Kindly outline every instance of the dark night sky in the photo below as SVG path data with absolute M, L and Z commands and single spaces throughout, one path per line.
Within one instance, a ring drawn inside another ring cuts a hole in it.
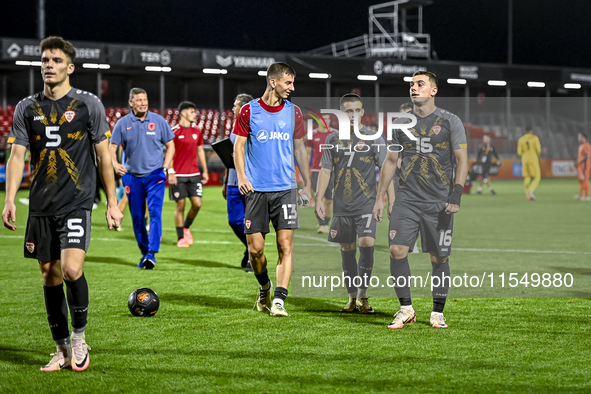
M 276 0 L 272 3 L 259 1 L 129 0 L 122 2 L 99 0 L 92 2 L 68 0 L 46 0 L 47 35 L 62 35 L 65 39 L 101 42 L 170 45 L 179 46 L 300 52 L 368 33 L 368 5 L 379 4 L 380 0 L 298 1 Z M 513 63 L 581 67 L 591 67 L 591 20 L 591 0 L 513 0 Z M 424 8 L 424 30 L 431 35 L 432 45 L 440 60 L 448 60 L 504 63 L 507 59 L 507 24 L 508 0 L 434 0 L 434 4 Z M 2 0 L 11 11 L 0 25 L 0 36 L 8 37 L 33 38 L 37 36 L 37 0 L 10 1 Z

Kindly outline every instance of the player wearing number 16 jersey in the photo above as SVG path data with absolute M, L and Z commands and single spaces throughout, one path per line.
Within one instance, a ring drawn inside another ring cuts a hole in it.
M 414 107 L 411 113 L 416 119 L 416 125 L 408 130 L 412 138 L 402 130 L 396 129 L 391 142 L 402 145 L 404 153 L 400 171 L 400 182 L 390 220 L 389 237 L 391 257 L 390 262 L 391 272 L 401 307 L 388 327 L 395 329 L 415 321 L 416 316 L 412 306 L 409 278 L 411 274 L 407 255 L 420 230 L 423 252 L 430 252 L 433 272 L 433 311 L 431 315 L 431 326 L 441 328 L 447 327 L 443 313 L 450 283 L 449 258 L 453 233 L 453 214 L 459 210 L 461 197 L 467 174 L 467 144 L 463 124 L 456 115 L 436 107 L 434 101 L 438 88 L 436 76 L 428 71 L 419 71 L 414 74 L 410 86 L 410 94 Z M 398 157 L 398 152 L 388 152 L 380 177 L 378 194 L 373 215 L 381 222 L 383 195 L 394 174 Z M 412 118 L 400 117 L 394 123 L 410 123 Z
M 351 129 L 350 140 L 341 140 L 337 131 L 329 135 L 322 146 L 323 153 L 321 169 L 318 179 L 315 213 L 320 220 L 325 220 L 325 209 L 323 198 L 331 176 L 331 171 L 334 171 L 334 211 L 328 241 L 340 243 L 343 275 L 349 296 L 349 303 L 340 311 L 348 313 L 358 311 L 365 313 L 374 313 L 373 308 L 369 305 L 367 295 L 367 285 L 370 281 L 374 263 L 374 246 L 377 229 L 377 221 L 371 216 L 376 196 L 376 184 L 375 169 L 382 166 L 387 153 L 387 147 L 381 135 L 376 140 L 362 139 L 355 134 L 353 130 L 356 125 L 361 134 L 369 136 L 375 134 L 371 129 L 362 125 L 361 120 L 364 113 L 362 98 L 355 94 L 345 94 L 340 101 L 340 109 L 347 114 Z M 394 186 L 392 182 L 388 188 L 389 201 L 393 202 Z M 358 263 L 356 256 L 356 243 L 358 237 L 360 254 Z
M 30 194 L 29 214 L 25 238 L 25 257 L 37 259 L 43 276 L 45 302 L 50 330 L 58 350 L 42 371 L 54 371 L 70 367 L 76 371 L 82 371 L 89 366 L 88 344 L 84 341 L 88 310 L 88 287 L 83 271 L 83 266 L 90 239 L 91 212 L 96 186 L 95 155 L 107 194 L 108 206 L 106 216 L 109 228 L 118 227 L 123 217 L 117 206 L 113 168 L 108 148 L 107 138 L 110 134 L 103 105 L 95 95 L 70 87 L 69 76 L 74 70 L 75 49 L 71 44 L 58 37 L 49 37 L 41 42 L 42 62 L 41 71 L 44 82 L 44 90 L 21 101 L 16 107 L 9 143 L 13 144 L 11 156 L 7 166 L 7 189 L 5 206 L 2 216 L 4 226 L 12 230 L 17 229 L 14 224 L 16 211 L 14 200 L 22 175 L 26 148 L 31 151 L 32 183 Z M 68 306 L 72 319 L 73 333 L 70 339 L 68 324 Z M 67 296 L 62 288 L 66 282 Z

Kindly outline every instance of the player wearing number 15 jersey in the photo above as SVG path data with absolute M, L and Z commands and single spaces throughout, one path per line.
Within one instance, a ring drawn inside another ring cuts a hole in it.
M 354 133 L 353 127 L 357 126 L 361 135 L 374 135 L 372 130 L 362 125 L 361 120 L 364 114 L 363 101 L 358 95 L 350 93 L 343 96 L 340 101 L 340 110 L 347 114 L 351 131 L 350 139 L 341 140 L 337 131 L 329 135 L 322 146 L 323 151 L 321 169 L 318 179 L 315 213 L 320 220 L 325 220 L 325 209 L 323 198 L 331 176 L 331 171 L 334 171 L 334 211 L 328 241 L 339 243 L 341 248 L 341 258 L 344 282 L 349 295 L 349 302 L 341 311 L 347 313 L 358 311 L 364 313 L 374 313 L 373 308 L 369 305 L 367 295 L 367 285 L 370 281 L 374 263 L 374 246 L 378 223 L 372 216 L 372 209 L 375 203 L 376 193 L 376 184 L 375 169 L 381 167 L 386 156 L 387 147 L 381 134 L 377 140 L 362 139 Z M 389 186 L 389 201 L 393 202 L 394 186 L 392 182 Z M 358 237 L 360 254 L 358 263 L 356 256 L 356 243 Z
M 88 346 L 85 341 L 89 297 L 88 287 L 83 271 L 83 265 L 90 238 L 91 212 L 96 185 L 96 157 L 107 195 L 108 206 L 106 216 L 109 228 L 118 227 L 123 217 L 117 206 L 113 167 L 108 148 L 107 138 L 110 134 L 103 105 L 95 95 L 70 87 L 69 76 L 74 70 L 75 49 L 71 44 L 58 37 L 49 37 L 41 42 L 42 62 L 41 71 L 44 82 L 44 90 L 23 100 L 17 105 L 9 141 L 12 145 L 12 153 L 7 166 L 7 187 L 5 207 L 2 216 L 4 226 L 14 231 L 16 210 L 14 200 L 22 175 L 26 148 L 31 151 L 32 180 L 28 219 L 25 238 L 25 257 L 38 259 L 43 277 L 45 302 L 49 325 L 58 350 L 42 371 L 54 371 L 70 367 L 76 371 L 85 370 L 89 364 Z M 70 339 L 67 312 L 69 306 L 74 334 Z M 67 298 L 62 288 L 66 282 Z
M 390 219 L 389 238 L 391 257 L 390 264 L 396 292 L 402 308 L 394 315 L 394 319 L 388 327 L 395 329 L 415 321 L 416 316 L 411 304 L 410 271 L 407 254 L 420 230 L 423 252 L 430 252 L 433 272 L 433 311 L 431 315 L 431 326 L 442 328 L 446 327 L 443 311 L 450 283 L 449 258 L 453 232 L 453 214 L 459 210 L 461 197 L 467 174 L 467 144 L 463 124 L 456 115 L 436 107 L 434 100 L 438 90 L 437 80 L 435 74 L 425 71 L 414 73 L 410 86 L 410 94 L 414 107 L 411 113 L 416 119 L 416 124 L 407 130 L 412 136 L 397 128 L 391 142 L 403 146 L 404 153 L 400 171 L 400 185 L 396 192 L 396 198 Z M 383 208 L 382 198 L 394 174 L 398 157 L 398 152 L 388 152 L 380 177 L 378 194 L 374 211 L 375 218 L 380 222 Z M 394 123 L 410 123 L 412 118 L 400 117 Z

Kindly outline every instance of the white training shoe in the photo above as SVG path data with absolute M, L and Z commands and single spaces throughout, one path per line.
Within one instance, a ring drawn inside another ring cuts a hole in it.
M 269 281 L 269 287 L 266 291 L 259 288 L 259 292 L 257 296 L 256 302 L 255 304 L 258 311 L 266 311 L 270 309 L 271 305 L 273 289 L 273 285 L 271 281 Z
M 88 350 L 91 350 L 90 345 L 89 347 L 85 341 L 85 337 L 78 339 L 72 338 L 71 344 L 72 351 L 72 355 L 71 364 L 73 371 L 84 371 L 88 367 L 90 362 Z
M 432 312 L 431 316 L 430 321 L 431 326 L 435 328 L 447 328 L 448 326 L 445 321 L 446 321 L 445 317 L 444 317 L 443 313 Z
M 278 303 L 274 303 L 270 310 L 270 315 L 272 316 L 285 317 L 289 316 L 284 307 L 284 306 Z
M 52 358 L 49 363 L 40 369 L 42 371 L 58 371 L 67 368 L 71 368 L 71 349 L 70 345 L 63 345 L 61 346 L 57 346 L 57 352 L 51 354 Z

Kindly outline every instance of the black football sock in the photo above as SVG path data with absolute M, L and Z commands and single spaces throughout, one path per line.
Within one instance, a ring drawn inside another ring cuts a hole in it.
M 268 274 L 268 270 L 265 270 L 263 273 L 259 274 L 255 274 L 255 276 L 261 288 L 261 289 L 265 290 L 269 288 L 270 282 L 270 280 Z
M 54 341 L 60 341 L 65 338 L 69 338 L 68 317 L 68 310 L 62 282 L 62 284 L 55 286 L 43 286 L 46 309 L 49 325 Z
M 412 306 L 410 284 L 410 279 L 411 273 L 408 261 L 408 257 L 404 257 L 403 259 L 395 259 L 391 256 L 390 261 L 390 265 L 391 277 L 394 278 L 395 290 L 401 306 Z
M 362 281 L 361 286 L 359 286 L 359 290 L 363 290 L 362 295 L 365 296 L 365 290 L 367 289 L 370 282 L 372 272 L 374 263 L 374 246 L 369 247 L 359 247 L 360 253 L 358 268 L 358 275 Z M 359 297 L 362 298 L 367 298 L 365 297 Z
M 87 323 L 89 298 L 88 285 L 83 273 L 81 277 L 74 281 L 65 280 L 67 291 L 67 298 L 72 322 L 71 322 L 74 329 L 84 329 Z
M 184 232 L 183 227 L 176 227 L 177 236 L 178 240 L 184 238 Z
M 274 293 L 274 298 L 273 302 L 275 303 L 279 300 L 282 305 L 286 299 L 288 295 L 288 289 L 283 287 L 276 287 Z
M 450 274 L 449 263 L 449 258 L 443 264 L 433 263 L 432 261 L 432 277 L 434 281 L 434 284 L 438 284 L 438 286 L 433 286 L 432 294 L 433 298 L 433 312 L 443 313 L 444 308 L 448 294 L 449 289 L 451 280 Z M 434 278 L 439 278 L 439 283 L 438 281 Z
M 184 228 L 185 228 L 189 229 L 192 224 L 194 220 L 195 219 L 191 219 L 187 216 L 184 223 Z
M 342 261 L 343 279 L 349 295 L 355 294 L 356 296 L 357 290 L 357 286 L 354 285 L 355 280 L 354 280 L 357 274 L 357 269 L 356 250 L 349 251 L 345 251 L 341 250 Z

